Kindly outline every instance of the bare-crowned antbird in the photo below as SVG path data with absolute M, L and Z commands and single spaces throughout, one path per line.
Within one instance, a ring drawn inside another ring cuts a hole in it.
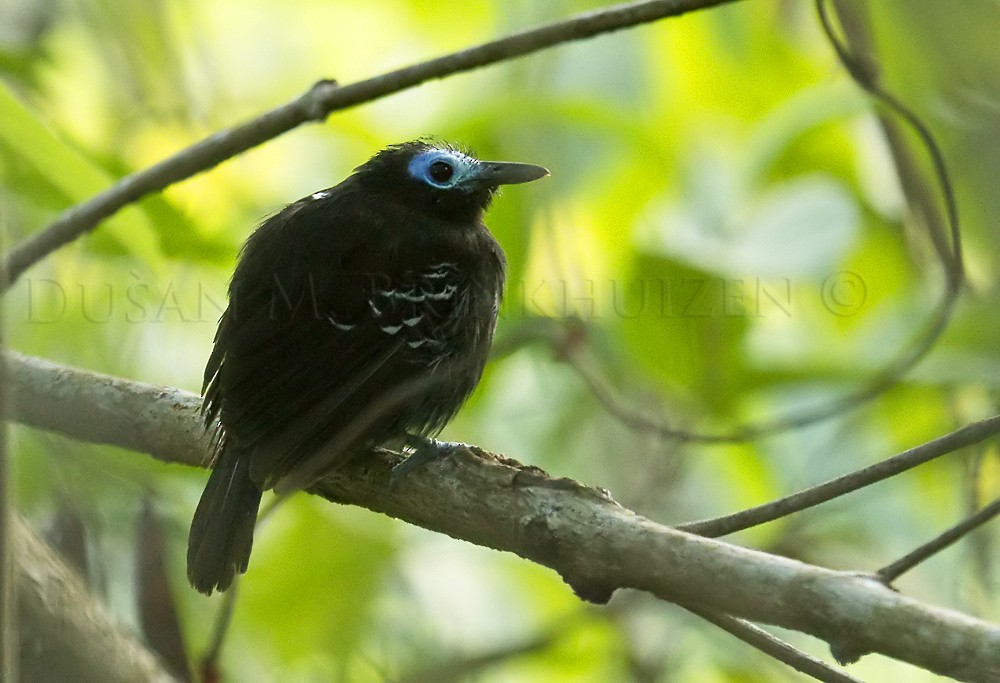
M 214 467 L 193 518 L 188 547 L 188 577 L 194 587 L 204 593 L 225 589 L 247 568 L 262 491 L 278 486 L 283 491 L 306 487 L 346 461 L 381 445 L 419 444 L 416 456 L 426 457 L 434 437 L 457 411 L 480 380 L 493 335 L 505 276 L 505 255 L 481 219 L 500 185 L 529 182 L 547 175 L 546 168 L 527 164 L 480 161 L 453 148 L 416 140 L 383 149 L 341 183 L 293 203 L 265 221 L 245 243 L 229 288 L 229 304 L 221 319 L 205 373 L 204 402 L 206 425 L 219 429 Z

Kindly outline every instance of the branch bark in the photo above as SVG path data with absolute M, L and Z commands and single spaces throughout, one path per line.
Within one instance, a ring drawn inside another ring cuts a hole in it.
M 552 478 L 540 470 L 472 447 L 412 473 L 390 492 L 386 482 L 399 456 L 386 451 L 351 465 L 326 478 L 310 491 L 335 502 L 359 505 L 485 547 L 511 552 L 556 570 L 583 599 L 605 602 L 618 587 L 644 590 L 669 601 L 721 611 L 737 617 L 797 630 L 827 640 L 837 660 L 850 662 L 869 652 L 878 652 L 963 681 L 1000 680 L 1000 627 L 950 610 L 927 605 L 890 590 L 870 576 L 834 571 L 678 531 L 655 523 L 619 506 L 604 493 L 567 479 Z M 207 441 L 200 432 L 199 397 L 187 392 L 81 371 L 15 353 L 7 354 L 8 372 L 16 398 L 9 417 L 25 424 L 93 442 L 111 444 L 151 454 L 165 461 L 194 465 L 205 463 Z
M 99 681 L 107 683 L 131 683 L 142 682 L 175 683 L 176 679 L 164 669 L 156 657 L 131 635 L 122 630 L 90 595 L 77 575 L 70 569 L 18 517 L 13 517 L 11 527 L 15 561 L 14 574 L 18 597 L 20 640 L 19 672 L 25 681 Z
M 55 250 L 85 234 L 122 208 L 153 192 L 212 168 L 227 160 L 308 122 L 325 120 L 331 113 L 385 97 L 432 80 L 513 59 L 564 43 L 575 41 L 739 0 L 644 0 L 609 7 L 513 34 L 456 52 L 343 86 L 332 80 L 321 80 L 299 97 L 249 121 L 212 135 L 154 165 L 123 178 L 106 190 L 64 212 L 51 224 L 13 247 L 4 255 L 0 275 L 0 291 L 5 290 L 29 268 Z

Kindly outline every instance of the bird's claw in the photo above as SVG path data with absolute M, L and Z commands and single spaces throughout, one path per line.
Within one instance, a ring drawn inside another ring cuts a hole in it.
M 394 491 L 406 476 L 433 460 L 450 455 L 466 445 L 458 442 L 441 441 L 431 438 L 415 438 L 408 441 L 408 445 L 412 446 L 413 450 L 408 457 L 393 467 L 390 473 L 388 487 L 390 492 Z

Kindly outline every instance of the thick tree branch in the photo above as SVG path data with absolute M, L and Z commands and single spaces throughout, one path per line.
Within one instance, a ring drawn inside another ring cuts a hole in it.
M 20 653 L 20 673 L 24 681 L 100 681 L 108 683 L 167 682 L 177 681 L 144 646 L 122 630 L 90 596 L 80 579 L 22 522 L 14 516 L 11 528 L 15 554 L 14 572 L 19 603 Z
M 561 44 L 583 39 L 738 0 L 645 0 L 613 6 L 544 25 L 344 86 L 339 86 L 332 80 L 320 81 L 301 96 L 256 118 L 208 137 L 154 165 L 125 177 L 103 192 L 67 210 L 48 226 L 12 248 L 2 258 L 0 292 L 19 278 L 27 269 L 58 248 L 92 230 L 104 219 L 146 195 L 207 170 L 229 159 L 310 121 L 322 121 L 333 112 L 370 102 L 428 81 L 506 61 Z
M 954 678 L 973 681 L 1000 679 L 1000 627 L 945 609 L 933 607 L 894 592 L 871 577 L 829 570 L 682 532 L 655 523 L 619 506 L 603 493 L 566 479 L 553 479 L 541 471 L 473 447 L 412 473 L 390 493 L 387 486 L 390 470 L 400 457 L 386 451 L 346 467 L 324 480 L 311 491 L 333 501 L 359 505 L 482 546 L 508 551 L 557 570 L 582 598 L 604 602 L 616 588 L 635 588 L 681 604 L 695 604 L 750 620 L 798 630 L 827 640 L 840 661 L 850 661 L 868 652 L 878 652 Z M 13 353 L 8 354 L 8 370 L 16 398 L 10 417 L 21 422 L 93 442 L 108 443 L 152 454 L 163 460 L 194 465 L 204 463 L 206 440 L 200 435 L 199 398 L 188 392 L 84 372 Z

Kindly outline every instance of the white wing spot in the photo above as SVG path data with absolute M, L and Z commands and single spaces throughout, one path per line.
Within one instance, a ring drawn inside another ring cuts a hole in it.
M 435 300 L 439 300 L 450 299 L 454 294 L 457 289 L 455 285 L 449 284 L 440 292 L 430 293 L 427 295 L 430 299 Z
M 396 325 L 394 326 L 384 326 L 380 328 L 383 332 L 388 334 L 393 335 L 399 332 L 403 325 Z
M 412 301 L 419 300 L 423 300 L 422 295 L 414 295 L 414 287 L 406 291 L 394 290 L 377 290 L 376 294 L 387 298 L 408 300 Z M 414 296 L 420 297 L 414 300 Z
M 375 317 L 382 317 L 382 312 L 375 304 L 372 299 L 368 299 L 368 303 Z
M 327 318 L 331 325 L 337 329 L 344 331 L 348 331 L 353 329 L 356 325 L 355 324 L 339 323 L 332 315 L 327 317 Z
M 415 349 L 425 344 L 427 340 L 423 339 L 419 339 L 421 340 L 409 341 L 408 340 L 407 344 L 410 348 Z
M 403 320 L 403 324 L 408 327 L 412 327 L 418 324 L 422 320 L 423 316 L 422 314 L 409 318 Z
M 324 191 L 319 191 L 312 194 L 310 198 L 313 200 L 320 200 L 329 197 L 331 193 L 326 190 L 322 190 Z

